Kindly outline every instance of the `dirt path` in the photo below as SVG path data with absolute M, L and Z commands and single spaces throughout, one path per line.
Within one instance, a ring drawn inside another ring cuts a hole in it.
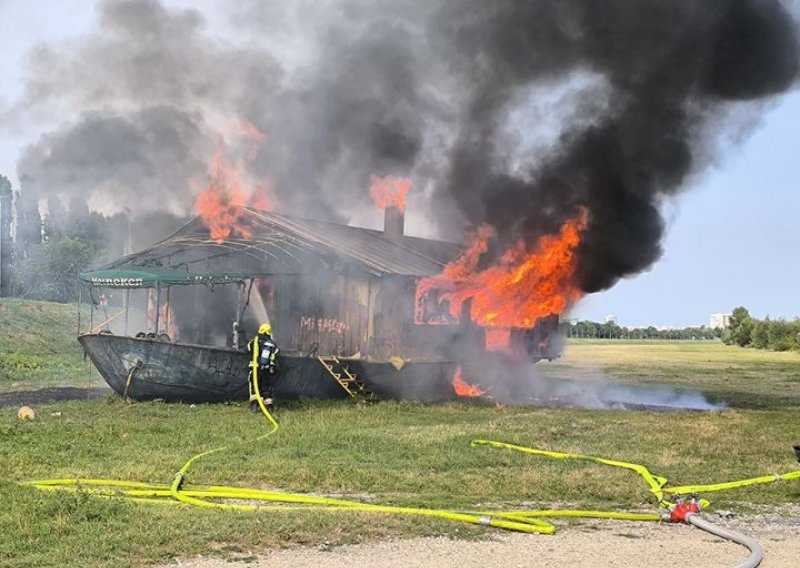
M 227 560 L 205 558 L 181 559 L 160 567 L 203 568 L 276 568 L 283 567 L 378 568 L 400 567 L 407 568 L 440 567 L 465 568 L 518 568 L 531 566 L 564 567 L 587 567 L 672 568 L 679 566 L 714 568 L 728 568 L 744 560 L 749 553 L 745 548 L 729 543 L 690 526 L 647 523 L 598 522 L 563 527 L 553 536 L 498 533 L 483 541 L 457 541 L 440 538 L 422 538 L 333 547 L 324 545 L 278 550 Z M 711 521 L 757 538 L 766 551 L 762 568 L 795 568 L 800 565 L 800 516 L 792 519 L 763 519 L 758 522 L 719 519 L 710 514 Z

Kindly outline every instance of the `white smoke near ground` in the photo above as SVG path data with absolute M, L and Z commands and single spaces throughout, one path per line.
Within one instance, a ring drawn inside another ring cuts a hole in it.
M 700 390 L 676 388 L 662 385 L 633 385 L 617 383 L 605 378 L 599 377 L 595 379 L 556 379 L 544 376 L 539 376 L 532 382 L 530 400 L 534 406 L 555 407 L 570 407 L 592 409 L 619 409 L 665 411 L 678 411 L 687 410 L 700 411 L 721 410 L 725 408 L 725 404 L 709 402 Z
M 614 409 L 643 410 L 667 412 L 680 411 L 713 411 L 725 409 L 725 403 L 709 401 L 702 391 L 662 385 L 628 384 L 610 379 L 602 371 L 581 369 L 576 379 L 575 369 L 569 368 L 569 376 L 564 376 L 565 372 L 544 363 L 537 365 L 507 360 L 496 360 L 489 371 L 471 375 L 465 368 L 464 380 L 486 392 L 484 398 L 501 404 L 522 405 L 557 408 Z

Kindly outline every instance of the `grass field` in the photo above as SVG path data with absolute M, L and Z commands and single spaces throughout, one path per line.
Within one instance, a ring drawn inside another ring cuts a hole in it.
M 638 476 L 589 463 L 558 461 L 485 448 L 471 448 L 468 441 L 480 437 L 546 449 L 591 454 L 640 463 L 678 483 L 707 483 L 796 469 L 790 444 L 800 442 L 800 356 L 793 353 L 768 353 L 723 346 L 719 343 L 580 341 L 568 344 L 564 359 L 541 365 L 542 372 L 552 380 L 621 381 L 631 384 L 663 383 L 700 389 L 729 406 L 722 412 L 665 414 L 616 410 L 551 409 L 453 404 L 438 406 L 390 402 L 355 407 L 346 403 L 302 401 L 285 405 L 280 412 L 281 432 L 255 445 L 243 445 L 198 462 L 189 475 L 189 484 L 222 484 L 344 496 L 376 503 L 433 507 L 587 507 L 621 511 L 655 511 Z M 297 544 L 344 543 L 383 537 L 442 534 L 462 538 L 480 537 L 487 530 L 440 521 L 349 513 L 315 512 L 276 512 L 244 513 L 98 499 L 83 495 L 49 495 L 21 486 L 16 482 L 45 477 L 97 477 L 168 483 L 182 463 L 202 450 L 252 438 L 266 429 L 262 419 L 241 405 L 170 405 L 159 403 L 130 404 L 111 398 L 87 402 L 68 402 L 37 407 L 37 420 L 22 423 L 16 419 L 16 408 L 0 408 L 0 563 L 4 566 L 139 566 L 176 557 L 205 553 L 246 560 L 257 549 Z M 746 512 L 753 506 L 800 502 L 800 483 L 785 483 L 707 495 L 717 507 Z M 63 375 L 19 374 L 17 380 L 29 385 L 41 380 L 69 381 L 69 370 Z M 24 351 L 13 343 L 25 335 L 4 332 L 2 349 Z
M 563 358 L 542 366 L 544 374 L 551 376 L 596 379 L 604 377 L 622 382 L 640 384 L 663 384 L 702 390 L 712 401 L 723 401 L 733 408 L 772 408 L 800 406 L 800 352 L 775 352 L 735 347 L 709 341 L 670 341 L 572 340 L 566 347 Z
M 89 362 L 84 360 L 81 347 L 76 340 L 77 332 L 77 305 L 69 305 L 5 298 L 0 300 L 0 393 L 5 392 L 56 386 L 99 386 L 105 383 Z

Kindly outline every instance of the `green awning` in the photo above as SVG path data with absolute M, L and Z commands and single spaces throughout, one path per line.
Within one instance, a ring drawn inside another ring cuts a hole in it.
M 169 268 L 155 267 L 128 267 L 122 268 L 101 270 L 84 272 L 79 274 L 79 279 L 91 286 L 119 288 L 149 288 L 179 285 L 206 284 L 211 285 L 242 282 L 257 275 L 240 273 L 216 273 L 196 274 Z

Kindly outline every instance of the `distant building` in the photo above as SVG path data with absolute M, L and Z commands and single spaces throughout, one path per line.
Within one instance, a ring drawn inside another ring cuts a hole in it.
M 711 314 L 709 321 L 709 327 L 713 329 L 717 328 L 726 329 L 730 326 L 731 314 Z

